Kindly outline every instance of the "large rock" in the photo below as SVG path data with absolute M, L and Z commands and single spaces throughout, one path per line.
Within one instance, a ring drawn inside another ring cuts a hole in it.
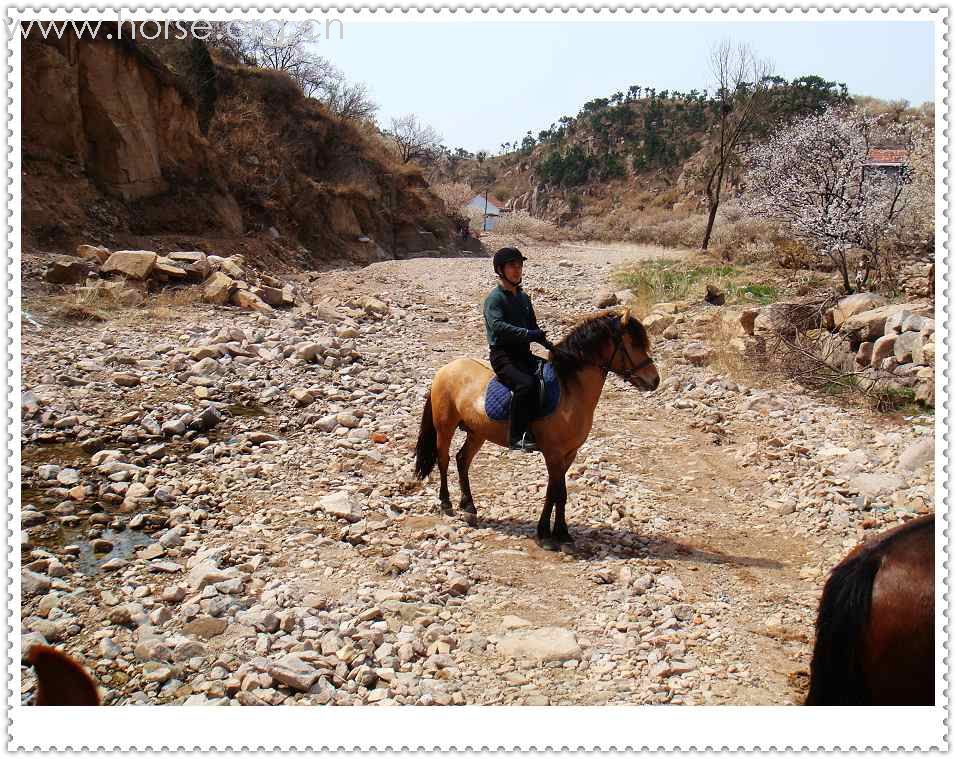
M 873 497 L 888 495 L 904 487 L 905 483 L 899 476 L 875 473 L 860 473 L 849 479 L 848 486 L 850 490 L 864 496 Z
M 236 286 L 234 280 L 227 275 L 220 272 L 215 272 L 206 279 L 202 286 L 203 298 L 205 302 L 212 303 L 218 305 L 224 305 L 229 301 L 231 294 Z
M 920 351 L 922 348 L 922 336 L 917 332 L 904 332 L 897 336 L 894 345 L 894 354 L 897 360 L 901 364 L 913 362 L 913 355 L 914 347 L 919 346 Z
M 263 286 L 255 290 L 255 294 L 263 301 L 270 306 L 275 307 L 290 307 L 294 305 L 294 298 L 290 287 L 281 288 L 268 286 Z
M 150 276 L 158 259 L 157 253 L 150 251 L 134 251 L 123 250 L 113 252 L 101 268 L 102 273 L 117 273 L 132 279 L 144 280 Z
M 173 262 L 184 269 L 192 277 L 202 280 L 206 279 L 211 272 L 211 268 L 205 253 L 200 251 L 179 251 L 170 253 L 166 256 Z
M 673 324 L 675 320 L 674 315 L 659 313 L 651 313 L 642 320 L 643 325 L 649 334 L 654 335 L 661 334 L 665 329 Z
M 321 675 L 318 670 L 295 655 L 288 655 L 268 668 L 268 674 L 277 682 L 301 692 L 308 691 Z
M 253 292 L 247 290 L 239 289 L 231 294 L 231 302 L 237 306 L 247 310 L 252 310 L 264 314 L 272 313 L 273 309 Z
M 157 260 L 153 272 L 153 276 L 165 277 L 173 279 L 183 279 L 188 275 L 185 269 L 177 265 L 170 259 L 160 256 Z
M 846 319 L 841 326 L 841 331 L 857 342 L 874 341 L 885 334 L 888 320 L 905 311 L 909 312 L 913 307 L 908 304 L 891 304 L 855 314 Z M 894 322 L 890 322 L 891 327 Z
M 58 256 L 51 261 L 44 272 L 44 279 L 48 282 L 55 284 L 73 285 L 83 283 L 92 272 L 91 262 L 63 256 Z
M 922 339 L 914 344 L 912 348 L 912 359 L 915 364 L 924 365 L 931 365 L 935 364 L 935 342 L 932 336 L 924 343 Z
M 516 630 L 500 638 L 498 642 L 498 651 L 502 656 L 518 659 L 531 659 L 538 662 L 563 661 L 581 658 L 582 652 L 573 631 L 564 628 L 548 627 L 532 630 Z
M 707 346 L 699 342 L 688 344 L 683 350 L 682 355 L 687 362 L 697 366 L 704 366 L 708 364 L 713 356 L 713 351 Z
M 897 336 L 892 334 L 879 337 L 872 345 L 872 350 L 869 365 L 875 368 L 880 367 L 884 359 L 894 355 L 895 345 Z
M 886 299 L 874 293 L 863 292 L 850 295 L 840 300 L 837 304 L 827 315 L 828 326 L 835 329 L 839 329 L 847 319 L 856 314 L 887 305 Z
M 77 257 L 91 262 L 98 266 L 106 262 L 110 256 L 110 252 L 108 248 L 102 246 L 98 246 L 85 244 L 77 245 L 75 254 Z
M 354 496 L 346 491 L 340 491 L 338 492 L 324 496 L 319 499 L 319 505 L 326 514 L 338 518 L 343 518 L 350 522 L 357 522 L 362 519 L 364 511 L 362 504 L 357 501 Z
M 926 464 L 930 464 L 934 461 L 935 453 L 935 442 L 930 436 L 909 446 L 900 456 L 897 468 L 904 471 L 917 471 Z

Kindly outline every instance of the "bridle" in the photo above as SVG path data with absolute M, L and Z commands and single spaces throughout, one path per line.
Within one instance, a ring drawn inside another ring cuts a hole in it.
M 622 371 L 618 371 L 613 368 L 613 362 L 618 352 L 623 347 L 623 331 L 615 337 L 614 349 L 606 362 L 601 363 L 587 362 L 603 370 L 605 380 L 609 373 L 613 372 L 627 381 L 631 381 L 639 371 L 653 363 L 652 357 L 648 356 L 642 361 L 636 364 L 631 358 L 628 350 L 624 346 L 624 354 L 630 367 Z M 549 351 L 568 355 L 572 355 L 549 342 L 545 346 Z M 579 361 L 581 359 L 575 356 Z
M 635 364 L 631 357 L 627 348 L 623 346 L 623 331 L 615 337 L 614 349 L 609 359 L 605 364 L 599 365 L 603 372 L 606 378 L 609 372 L 613 371 L 625 380 L 630 381 L 639 371 L 653 363 L 651 357 L 647 356 L 643 361 Z M 618 351 L 623 348 L 625 357 L 630 367 L 623 371 L 614 370 L 612 365 Z

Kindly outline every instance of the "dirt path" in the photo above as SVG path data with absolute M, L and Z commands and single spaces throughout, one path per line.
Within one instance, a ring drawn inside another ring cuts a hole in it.
M 589 442 L 578 458 L 579 466 L 595 442 L 607 449 L 599 463 L 617 466 L 642 490 L 650 490 L 653 503 L 609 525 L 601 514 L 585 513 L 575 496 L 588 487 L 570 482 L 569 523 L 579 545 L 573 558 L 542 551 L 531 541 L 546 483 L 543 461 L 485 446 L 472 469 L 472 484 L 480 514 L 481 552 L 474 565 L 488 585 L 475 607 L 477 629 L 492 635 L 502 615 L 512 614 L 542 625 L 568 626 L 587 604 L 595 559 L 614 575 L 623 567 L 650 567 L 678 578 L 689 602 L 722 602 L 732 647 L 697 652 L 720 668 L 729 663 L 742 674 L 707 696 L 715 702 L 778 704 L 799 697 L 812 633 L 811 607 L 818 591 L 800 580 L 799 569 L 815 557 L 805 538 L 789 534 L 786 526 L 752 520 L 754 502 L 761 497 L 752 473 L 740 469 L 733 446 L 715 447 L 708 435 L 688 428 L 688 416 L 663 407 L 657 397 L 642 395 L 612 379 L 602 396 Z M 434 369 L 458 355 L 482 356 L 486 350 L 476 327 L 479 306 L 490 285 L 486 261 L 439 262 L 428 259 L 378 264 L 365 270 L 367 291 L 385 296 L 411 292 L 442 319 L 424 339 L 436 354 L 430 363 Z M 533 297 L 540 322 L 556 333 L 586 311 L 595 293 L 611 286 L 610 273 L 625 263 L 677 254 L 640 246 L 566 246 L 529 250 L 525 285 Z M 548 286 L 551 275 L 574 267 L 577 287 L 569 293 Z M 796 611 L 803 623 L 789 628 L 771 618 L 785 604 Z M 622 504 L 612 498 L 603 503 L 601 512 L 612 512 Z M 668 361 L 661 362 L 663 378 L 668 374 Z

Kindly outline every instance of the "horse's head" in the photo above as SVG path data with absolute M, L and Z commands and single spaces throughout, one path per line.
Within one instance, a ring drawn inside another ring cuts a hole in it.
M 608 368 L 639 389 L 647 391 L 656 390 L 660 382 L 660 376 L 650 354 L 650 340 L 646 330 L 639 320 L 630 315 L 630 310 L 626 308 L 620 317 L 619 329 L 608 364 Z

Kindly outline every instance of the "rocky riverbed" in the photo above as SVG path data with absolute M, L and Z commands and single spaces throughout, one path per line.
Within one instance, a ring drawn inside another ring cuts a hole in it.
M 663 382 L 658 393 L 643 394 L 612 377 L 606 386 L 592 432 L 569 475 L 568 521 L 578 544 L 569 555 L 543 552 L 531 540 L 547 482 L 542 458 L 485 446 L 471 470 L 479 524 L 440 516 L 435 482 L 418 483 L 411 472 L 422 402 L 434 370 L 458 355 L 485 356 L 480 301 L 494 283 L 489 261 L 417 259 L 314 274 L 300 288 L 307 302 L 267 314 L 196 303 L 154 319 L 147 310 L 120 313 L 105 323 L 66 323 L 45 310 L 42 294 L 25 300 L 21 458 L 22 635 L 24 647 L 45 639 L 83 660 L 101 684 L 106 704 L 787 704 L 803 698 L 817 600 L 829 568 L 860 538 L 934 508 L 933 416 L 895 418 L 834 405 L 792 386 L 750 387 L 696 360 L 704 302 L 686 309 L 654 343 Z M 565 245 L 527 249 L 526 287 L 552 340 L 588 311 L 618 266 L 659 252 L 645 248 Z M 20 699 L 28 703 L 36 687 L 31 669 L 23 667 Z

